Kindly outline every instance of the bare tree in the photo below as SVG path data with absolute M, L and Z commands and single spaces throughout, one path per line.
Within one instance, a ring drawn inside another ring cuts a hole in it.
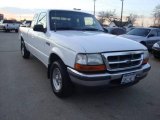
M 115 11 L 103 11 L 99 12 L 99 15 L 98 15 L 100 23 L 102 24 L 106 21 L 110 22 L 114 20 L 115 18 L 116 20 L 116 13 L 115 12 L 117 11 L 113 10 Z
M 160 4 L 156 6 L 153 12 L 154 21 L 154 25 L 160 26 Z
M 103 11 L 99 12 L 98 18 L 99 16 L 99 21 L 102 25 L 105 21 L 105 13 L 106 12 Z
M 127 21 L 133 24 L 135 23 L 138 17 L 138 15 L 134 14 L 131 13 L 127 18 Z

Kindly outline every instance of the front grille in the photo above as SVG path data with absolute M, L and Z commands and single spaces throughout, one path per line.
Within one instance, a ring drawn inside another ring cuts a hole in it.
M 103 54 L 105 58 L 106 62 L 105 60 L 107 67 L 107 69 L 110 71 L 117 71 L 130 69 L 138 67 L 142 64 L 143 58 L 143 52 L 139 51 L 132 51 L 128 52 L 121 52 L 111 53 L 107 53 Z

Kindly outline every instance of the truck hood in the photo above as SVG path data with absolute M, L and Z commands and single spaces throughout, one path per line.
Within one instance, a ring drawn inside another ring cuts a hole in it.
M 56 32 L 51 32 L 51 35 L 52 39 L 56 40 L 56 43 L 61 44 L 61 45 L 71 49 L 78 52 L 95 53 L 105 52 L 114 51 L 120 51 L 137 50 L 146 50 L 146 47 L 145 47 L 139 43 L 125 38 L 115 36 L 101 32 L 89 31 L 58 31 Z M 81 50 L 83 49 L 84 51 Z
M 125 34 L 123 35 L 119 35 L 122 37 L 133 40 L 139 42 L 145 39 L 146 37 L 141 36 L 129 35 Z

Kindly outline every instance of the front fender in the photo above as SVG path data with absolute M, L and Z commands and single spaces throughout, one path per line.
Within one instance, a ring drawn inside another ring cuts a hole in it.
M 74 67 L 76 54 L 78 54 L 76 52 L 71 50 L 64 47 L 54 47 L 51 49 L 50 56 L 52 54 L 56 54 L 64 63 L 66 66 Z

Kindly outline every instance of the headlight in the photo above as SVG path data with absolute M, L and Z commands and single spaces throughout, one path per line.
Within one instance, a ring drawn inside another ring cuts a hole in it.
M 149 60 L 149 55 L 148 51 L 144 51 L 143 56 L 143 64 L 147 64 Z
M 106 66 L 105 66 L 101 55 L 99 54 L 78 54 L 76 57 L 75 65 L 75 69 L 79 71 L 87 71 L 85 72 L 89 71 L 87 72 L 92 71 L 102 71 L 106 70 Z
M 78 54 L 76 58 L 76 63 L 83 65 L 86 65 L 87 63 L 87 56 L 84 54 Z
M 159 44 L 156 43 L 152 46 L 155 48 L 160 48 Z

